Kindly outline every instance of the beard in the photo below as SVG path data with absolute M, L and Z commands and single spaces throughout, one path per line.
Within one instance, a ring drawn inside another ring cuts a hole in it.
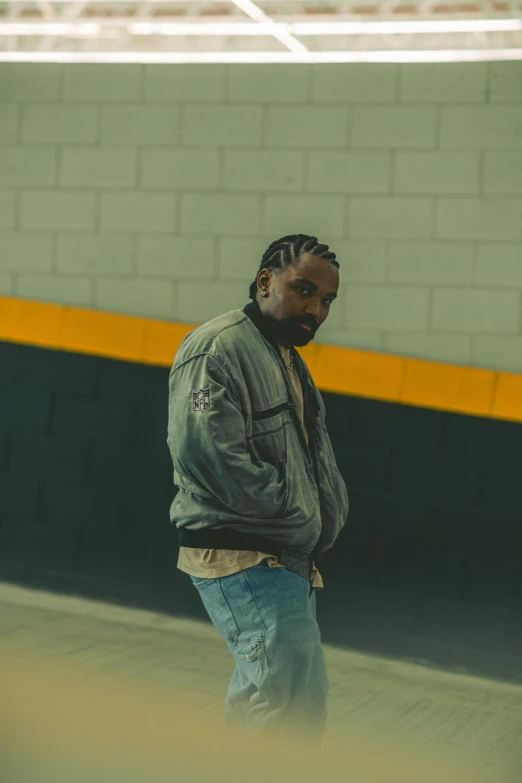
M 268 330 L 272 338 L 279 343 L 284 345 L 301 346 L 308 344 L 315 334 L 316 329 L 312 322 L 305 319 L 300 320 L 295 317 L 290 316 L 279 319 L 271 315 L 267 314 L 265 317 Z M 312 330 L 308 331 L 301 328 L 300 323 L 307 323 L 312 326 Z

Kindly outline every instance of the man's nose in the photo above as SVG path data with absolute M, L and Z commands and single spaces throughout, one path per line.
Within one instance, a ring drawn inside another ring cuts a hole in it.
M 317 324 L 320 319 L 320 302 L 309 302 L 305 308 L 307 317 L 313 317 L 316 323 Z

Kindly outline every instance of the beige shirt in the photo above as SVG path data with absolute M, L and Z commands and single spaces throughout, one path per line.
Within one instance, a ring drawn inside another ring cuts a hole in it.
M 229 575 L 253 566 L 265 560 L 270 567 L 282 567 L 276 556 L 261 552 L 241 550 L 213 549 L 199 549 L 187 547 L 180 547 L 177 566 L 179 570 L 199 578 L 216 578 Z M 296 367 L 287 372 L 288 374 L 302 420 L 306 439 L 308 443 L 308 434 L 304 421 L 304 406 L 302 390 Z M 320 574 L 314 563 L 312 587 L 320 590 L 324 585 Z M 289 348 L 278 345 L 286 365 L 290 365 L 291 361 Z

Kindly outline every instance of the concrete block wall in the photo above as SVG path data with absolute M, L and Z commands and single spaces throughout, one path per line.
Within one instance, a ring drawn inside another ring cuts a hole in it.
M 341 294 L 316 339 L 322 342 L 522 373 L 522 63 L 499 63 L 383 65 L 193 65 L 185 66 L 0 64 L 0 293 L 10 295 L 160 318 L 199 323 L 248 302 L 248 288 L 267 245 L 283 233 L 313 233 L 337 252 L 341 267 Z

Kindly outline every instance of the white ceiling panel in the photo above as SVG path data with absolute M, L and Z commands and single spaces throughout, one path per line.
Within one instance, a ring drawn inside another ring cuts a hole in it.
M 364 3 L 360 0 L 254 0 L 156 0 L 149 2 L 130 2 L 126 0 L 0 0 L 0 61 L 65 61 L 92 62 L 414 62 L 522 59 L 522 0 L 504 0 L 497 2 L 409 2 Z

